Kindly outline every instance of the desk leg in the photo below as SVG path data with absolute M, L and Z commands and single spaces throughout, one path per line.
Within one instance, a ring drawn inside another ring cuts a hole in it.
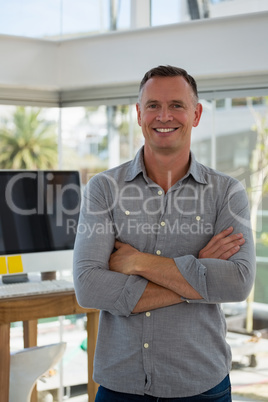
M 24 321 L 23 324 L 23 328 L 24 344 L 24 348 L 27 348 L 37 346 L 37 328 L 38 320 L 33 320 L 29 321 Z
M 37 328 L 38 320 L 31 320 L 29 321 L 24 321 L 23 324 L 24 345 L 24 348 L 27 348 L 37 346 Z M 37 387 L 35 386 L 32 392 L 31 397 L 31 402 L 37 402 Z
M 10 363 L 10 325 L 8 324 L 2 324 L 4 325 L 0 325 L 0 380 L 1 400 L 4 402 L 8 402 L 9 400 L 9 385 Z
M 96 343 L 97 337 L 99 317 L 99 312 L 95 312 L 93 313 L 88 313 L 87 316 L 87 335 L 88 339 L 87 340 L 88 362 L 88 401 L 90 402 L 94 402 L 95 398 L 98 388 L 98 384 L 95 383 L 92 378 L 93 374 L 93 362 Z

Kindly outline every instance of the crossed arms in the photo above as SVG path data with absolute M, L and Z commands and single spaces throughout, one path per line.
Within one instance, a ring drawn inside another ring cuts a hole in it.
M 115 248 L 118 250 L 112 254 L 109 261 L 109 270 L 127 275 L 139 275 L 149 281 L 141 297 L 135 307 L 132 313 L 139 313 L 148 310 L 154 309 L 184 302 L 181 296 L 191 299 L 202 299 L 202 297 L 186 280 L 176 265 L 173 259 L 140 252 L 136 249 L 129 245 L 116 241 Z M 211 239 L 207 245 L 199 252 L 199 258 L 212 258 L 216 259 L 227 260 L 239 251 L 240 248 L 245 242 L 242 232 L 237 234 L 233 233 L 233 227 L 229 227 Z
M 173 258 L 162 257 L 138 251 L 142 250 L 142 244 L 137 237 L 134 247 L 115 241 L 116 233 L 112 231 L 113 216 L 107 206 L 113 204 L 113 198 L 109 199 L 110 190 L 96 178 L 89 181 L 90 185 L 86 190 L 83 204 L 80 214 L 80 229 L 77 233 L 74 254 L 74 281 L 78 303 L 85 308 L 95 308 L 107 311 L 115 315 L 128 316 L 132 313 L 136 313 L 180 303 L 188 299 L 190 303 L 212 303 L 235 302 L 245 300 L 249 293 L 255 277 L 255 253 L 249 219 L 249 214 L 246 195 L 234 186 L 229 197 L 224 197 L 224 202 L 217 213 L 217 218 L 213 232 L 218 234 L 209 240 L 206 246 L 196 254 L 188 251 L 195 249 L 189 247 L 183 256 L 183 250 L 178 253 L 165 254 Z M 131 238 L 126 232 L 126 240 L 124 235 L 117 236 L 125 243 L 130 243 Z M 120 217 L 123 223 L 127 222 L 125 215 Z M 113 252 L 114 246 L 118 251 Z M 223 230 L 226 225 L 227 229 Z M 139 249 L 136 244 L 140 245 Z

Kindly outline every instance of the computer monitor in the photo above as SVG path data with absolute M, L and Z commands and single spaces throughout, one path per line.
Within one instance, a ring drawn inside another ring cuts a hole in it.
M 0 175 L 0 275 L 19 275 L 23 273 L 72 270 L 72 260 L 74 243 L 78 222 L 81 196 L 79 171 L 58 171 L 52 170 L 48 171 L 30 170 L 1 170 Z

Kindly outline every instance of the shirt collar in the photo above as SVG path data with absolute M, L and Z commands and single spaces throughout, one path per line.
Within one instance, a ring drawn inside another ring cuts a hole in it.
M 194 180 L 202 184 L 207 184 L 207 181 L 204 176 L 204 167 L 203 165 L 196 161 L 195 157 L 192 151 L 191 150 L 190 155 L 191 160 L 189 169 L 184 178 L 188 177 L 190 174 L 194 179 Z
M 148 184 L 148 177 L 145 168 L 143 154 L 144 156 L 143 146 L 137 153 L 134 159 L 130 163 L 125 176 L 125 181 L 131 181 L 141 173 L 142 173 L 145 180 Z M 202 165 L 196 161 L 194 154 L 190 151 L 190 156 L 191 160 L 189 169 L 185 176 L 184 176 L 182 180 L 186 178 L 191 175 L 194 179 L 196 181 L 202 184 L 207 184 L 207 181 L 204 176 L 203 173 L 204 170 Z
M 144 159 L 143 154 L 144 156 L 143 148 L 143 146 L 137 153 L 134 159 L 131 161 L 126 173 L 125 177 L 125 181 L 131 181 L 141 173 L 142 173 L 147 183 L 148 181 L 148 179 L 144 163 Z

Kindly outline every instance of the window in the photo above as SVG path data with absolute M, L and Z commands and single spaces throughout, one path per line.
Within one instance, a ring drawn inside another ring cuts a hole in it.
M 0 143 L 1 147 L 0 168 L 3 169 L 54 169 L 58 168 L 58 108 L 45 108 L 14 106 L 0 106 Z
M 183 14 L 187 13 L 187 9 L 182 2 L 178 2 L 177 0 L 169 0 L 167 8 L 167 2 L 164 0 L 151 0 L 151 25 L 153 26 L 170 24 L 179 22 L 183 20 Z
M 76 37 L 95 34 L 115 29 L 120 30 L 131 29 L 131 0 L 114 0 L 112 13 L 109 0 L 78 0 L 74 2 L 70 0 L 11 0 L 7 1 L 1 0 L 0 34 L 21 36 L 57 40 L 64 38 Z M 166 0 L 151 0 L 151 26 L 157 26 L 182 22 L 205 18 L 211 18 L 264 11 L 268 11 L 268 3 L 264 1 L 238 0 L 199 0 L 168 0 L 168 6 Z
M 268 250 L 267 246 L 268 228 L 268 196 L 267 187 L 258 188 L 255 183 L 257 171 L 262 167 L 263 171 L 259 170 L 260 180 L 263 184 L 267 183 L 268 179 L 265 175 L 265 167 L 268 163 L 267 140 L 268 108 L 265 102 L 266 97 L 243 97 L 221 99 L 214 102 L 206 100 L 201 101 L 204 110 L 199 126 L 193 130 L 192 143 L 192 149 L 196 157 L 201 163 L 209 165 L 238 179 L 243 183 L 248 192 L 251 209 L 256 203 L 260 194 L 260 202 L 258 206 L 258 218 L 252 229 L 256 237 L 257 261 L 257 272 L 255 290 L 255 300 L 262 303 L 268 303 L 267 281 L 268 269 Z
M 232 107 L 246 106 L 247 105 L 247 101 L 246 98 L 235 98 L 233 99 L 232 100 Z
M 95 107 L 82 107 L 66 108 L 62 109 L 62 133 L 63 155 L 63 168 L 79 168 L 81 171 L 84 184 L 90 177 L 98 172 L 102 171 L 131 159 L 143 143 L 143 137 L 136 121 L 136 111 L 134 105 L 120 105 L 108 106 L 103 105 Z
M 225 106 L 225 99 L 218 99 L 214 102 L 216 102 L 216 108 L 221 109 L 219 108 L 224 108 Z
M 68 38 L 93 34 L 111 30 L 110 0 L 77 0 L 74 2 L 71 0 L 34 0 L 10 0 L 7 2 L 1 0 L 0 29 L 0 34 L 52 39 Z M 130 0 L 118 0 L 115 4 L 116 29 L 129 29 L 130 25 Z

